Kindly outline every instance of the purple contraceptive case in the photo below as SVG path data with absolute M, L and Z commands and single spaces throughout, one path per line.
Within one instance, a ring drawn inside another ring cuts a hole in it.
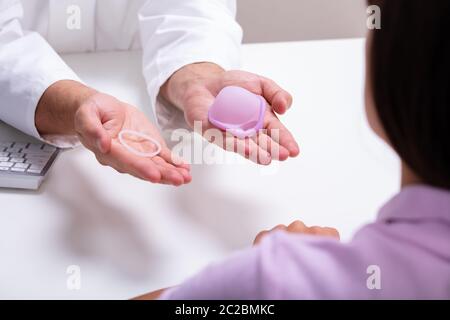
M 263 127 L 263 123 L 266 106 L 266 102 L 264 98 L 240 87 L 233 86 L 229 86 L 222 89 L 209 109 L 208 116 L 210 122 L 215 126 L 230 133 L 239 138 L 243 138 L 253 136 Z

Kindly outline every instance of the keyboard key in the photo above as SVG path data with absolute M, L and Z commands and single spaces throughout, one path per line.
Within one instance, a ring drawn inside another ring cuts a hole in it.
M 47 160 L 40 160 L 35 159 L 31 160 L 26 160 L 26 163 L 34 165 L 42 166 L 46 166 L 44 165 L 49 161 Z
M 18 148 L 25 148 L 28 144 L 29 143 L 16 142 L 13 147 Z
M 34 151 L 41 150 L 44 145 L 42 144 L 29 144 L 27 148 L 25 149 L 28 150 L 32 150 Z
M 13 158 L 20 158 L 24 157 L 24 154 L 22 153 L 11 153 L 9 156 Z
M 51 154 L 25 154 L 25 158 L 28 159 L 44 160 L 48 160 L 51 156 Z
M 35 150 L 23 149 L 23 153 L 27 154 L 28 155 L 52 155 L 54 151 L 46 150 Z
M 50 157 L 52 154 L 52 153 L 45 151 L 42 150 L 38 151 L 30 151 L 24 150 L 25 152 L 23 153 L 27 156 L 43 157 L 44 156 Z
M 8 168 L 13 166 L 14 164 L 15 163 L 7 162 L 0 162 L 0 167 L 8 167 Z
M 30 173 L 37 174 L 41 174 L 42 170 L 28 169 L 27 172 Z
M 11 148 L 7 148 L 6 151 L 7 152 L 15 153 L 19 153 L 20 152 L 22 148 L 10 147 Z
M 31 164 L 23 163 L 16 163 L 14 166 L 14 168 L 20 168 L 27 169 L 30 165 Z
M 44 165 L 38 165 L 32 164 L 34 165 L 31 165 L 29 169 L 34 170 L 38 170 L 42 171 L 42 169 L 46 166 Z
M 13 142 L 0 142 L 0 172 L 15 174 L 19 174 L 42 175 L 50 159 L 59 149 L 48 144 L 39 143 Z
M 26 159 L 35 160 L 48 160 L 53 155 L 49 154 L 40 154 L 42 155 L 34 154 L 26 154 L 25 157 Z
M 46 160 L 26 160 L 25 163 L 33 165 L 46 166 L 44 165 L 48 163 L 48 161 Z
M 10 142 L 0 142 L 0 147 L 8 148 L 11 147 L 12 143 Z

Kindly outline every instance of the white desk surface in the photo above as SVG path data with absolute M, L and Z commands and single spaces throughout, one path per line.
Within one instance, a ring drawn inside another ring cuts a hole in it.
M 302 155 L 275 166 L 272 174 L 249 162 L 223 165 L 194 165 L 193 182 L 187 186 L 176 188 L 146 183 L 99 165 L 91 153 L 81 148 L 63 153 L 53 168 L 49 177 L 38 192 L 0 189 L 0 298 L 60 298 L 64 299 L 127 298 L 152 290 L 176 284 L 214 261 L 222 259 L 235 250 L 249 246 L 258 231 L 299 218 L 308 224 L 333 226 L 339 229 L 344 241 L 349 240 L 357 228 L 374 219 L 379 206 L 397 191 L 399 178 L 398 161 L 391 151 L 370 132 L 365 119 L 363 105 L 364 39 L 246 45 L 243 49 L 243 69 L 274 78 L 294 95 L 294 106 L 282 119 L 298 139 Z M 144 81 L 141 72 L 140 52 L 68 55 L 64 58 L 88 84 L 141 107 L 150 115 Z M 81 269 L 81 290 L 68 290 L 66 268 L 70 265 L 79 265 Z

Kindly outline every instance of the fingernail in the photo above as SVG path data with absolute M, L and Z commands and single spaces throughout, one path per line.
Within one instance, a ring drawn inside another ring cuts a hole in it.
M 289 110 L 288 100 L 284 98 L 283 98 L 282 102 L 283 100 L 283 105 L 287 111 L 288 108 Z
M 261 153 L 261 157 L 260 160 L 261 164 L 266 165 L 270 164 L 272 159 L 269 153 Z
M 289 103 L 289 101 L 285 99 L 285 105 L 287 110 L 291 108 L 292 104 L 293 103 Z
M 292 142 L 288 144 L 288 150 L 290 151 L 291 155 L 297 155 L 299 152 L 299 147 L 297 143 L 293 142 Z

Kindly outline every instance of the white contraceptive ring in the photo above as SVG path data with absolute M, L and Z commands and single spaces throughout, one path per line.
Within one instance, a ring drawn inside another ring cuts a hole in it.
M 153 157 L 159 154 L 160 153 L 162 148 L 160 143 L 151 137 L 145 134 L 136 131 L 130 130 L 123 130 L 119 132 L 118 137 L 119 141 L 122 145 L 124 147 L 130 152 L 138 156 L 145 157 Z M 125 134 L 127 134 L 136 136 L 144 139 L 149 141 L 155 145 L 156 147 L 156 151 L 152 152 L 142 152 L 135 149 L 126 143 L 123 136 Z

